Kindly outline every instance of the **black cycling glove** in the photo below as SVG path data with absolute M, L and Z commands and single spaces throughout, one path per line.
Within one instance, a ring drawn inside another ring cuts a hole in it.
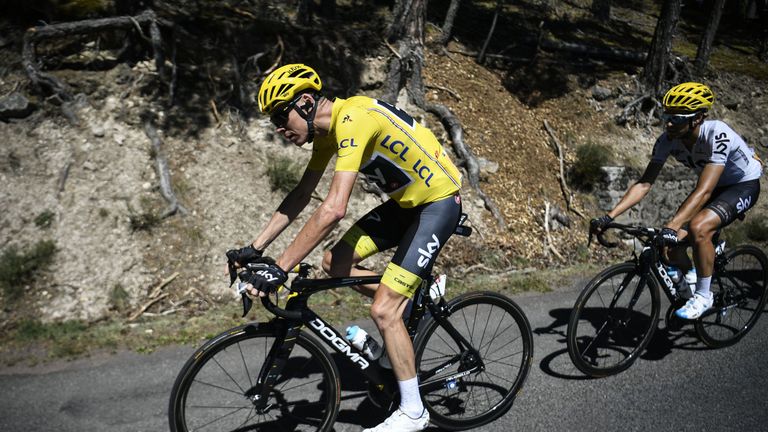
M 240 266 L 245 266 L 246 264 L 255 262 L 259 260 L 262 256 L 263 251 L 255 249 L 252 244 L 245 247 L 238 249 L 232 249 L 227 251 L 226 254 L 229 263 L 236 263 Z
M 590 234 L 601 232 L 606 226 L 615 219 L 607 214 L 599 218 L 595 218 L 590 221 Z
M 671 228 L 665 227 L 661 231 L 659 235 L 659 240 L 662 246 L 673 246 L 677 244 L 678 240 L 677 231 Z
M 288 277 L 284 270 L 275 264 L 260 263 L 249 266 L 251 276 L 247 282 L 251 284 L 258 291 L 269 293 L 273 292 L 280 286 L 287 281 Z

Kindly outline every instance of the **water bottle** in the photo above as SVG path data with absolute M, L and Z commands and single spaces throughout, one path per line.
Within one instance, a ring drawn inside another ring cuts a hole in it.
M 677 288 L 681 279 L 681 272 L 677 267 L 673 266 L 668 266 L 666 269 L 666 273 L 670 278 L 674 285 L 670 289 L 671 296 L 675 296 L 677 293 Z
M 673 266 L 668 266 L 666 269 L 667 275 L 669 276 L 673 283 L 677 284 L 680 280 L 681 278 L 681 273 L 679 269 L 677 267 Z
M 360 327 L 355 325 L 347 328 L 346 333 L 346 337 L 350 344 L 359 350 L 370 360 L 374 361 L 379 359 L 382 355 L 383 350 L 376 340 Z

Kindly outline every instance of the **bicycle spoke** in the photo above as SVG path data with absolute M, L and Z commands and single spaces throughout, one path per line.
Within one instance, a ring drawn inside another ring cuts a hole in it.
M 193 431 L 198 431 L 212 424 L 220 421 L 244 409 L 248 409 L 247 407 L 243 407 L 235 410 L 227 414 L 206 423 L 194 429 L 191 430 Z
M 239 396 L 244 396 L 245 392 L 241 390 L 239 391 L 232 390 L 224 387 L 212 384 L 196 379 L 193 381 L 202 385 L 208 386 L 222 390 L 231 393 L 235 394 Z
M 243 395 L 245 392 L 235 380 L 229 373 L 219 362 L 216 358 L 217 357 L 213 357 L 212 359 L 225 375 L 236 385 Z

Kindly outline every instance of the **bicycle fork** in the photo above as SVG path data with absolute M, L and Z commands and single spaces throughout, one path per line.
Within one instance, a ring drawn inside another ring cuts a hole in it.
M 284 320 L 273 320 L 268 324 L 276 326 L 276 336 L 264 363 L 261 368 L 255 385 L 246 391 L 245 396 L 248 397 L 257 413 L 262 414 L 270 409 L 272 405 L 268 405 L 269 400 L 269 396 L 283 370 L 294 347 L 302 327 L 302 324 L 289 324 Z

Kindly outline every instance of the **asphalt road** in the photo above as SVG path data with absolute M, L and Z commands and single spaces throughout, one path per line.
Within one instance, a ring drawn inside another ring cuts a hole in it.
M 511 410 L 503 418 L 477 431 L 768 431 L 768 375 L 766 371 L 768 339 L 768 317 L 764 316 L 746 338 L 733 347 L 717 350 L 706 349 L 691 333 L 675 339 L 660 331 L 642 358 L 628 370 L 614 377 L 586 380 L 571 364 L 565 346 L 566 323 L 578 291 L 566 290 L 542 295 L 529 295 L 515 298 L 528 315 L 534 330 L 534 364 L 525 386 Z M 167 430 L 167 401 L 175 376 L 195 348 L 183 346 L 166 348 L 148 355 L 127 352 L 68 362 L 62 361 L 31 368 L 0 368 L 0 431 L 9 432 L 35 431 L 78 432 L 98 431 L 131 432 Z M 358 431 L 383 416 L 353 388 L 344 392 L 341 409 L 336 426 L 337 431 Z M 342 381 L 355 387 L 356 377 L 341 366 Z

